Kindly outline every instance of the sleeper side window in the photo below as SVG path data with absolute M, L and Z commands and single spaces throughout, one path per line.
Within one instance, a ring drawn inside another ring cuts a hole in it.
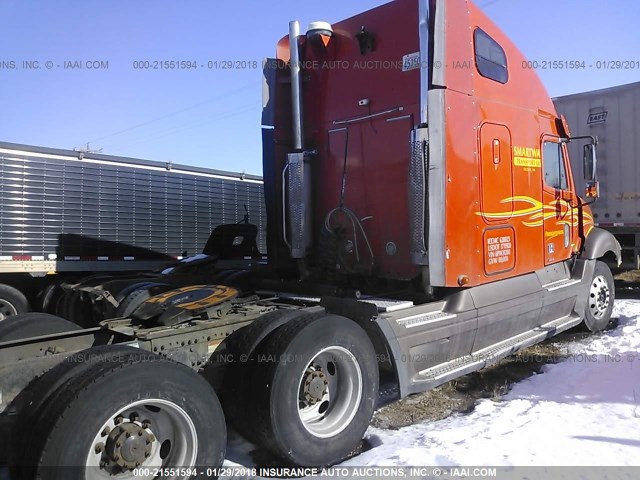
M 475 59 L 477 70 L 482 76 L 504 84 L 508 79 L 508 72 L 506 55 L 502 47 L 486 33 L 482 29 L 477 28 L 474 33 L 474 43 Z

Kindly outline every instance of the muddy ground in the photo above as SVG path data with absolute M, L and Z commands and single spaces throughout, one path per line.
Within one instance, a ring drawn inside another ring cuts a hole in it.
M 375 413 L 371 424 L 379 428 L 394 429 L 424 421 L 440 420 L 454 413 L 467 413 L 472 411 L 477 400 L 489 398 L 498 401 L 508 392 L 515 383 L 539 373 L 544 365 L 559 362 L 567 357 L 567 344 L 588 334 L 575 329 L 541 343 L 525 349 L 505 359 L 496 365 L 459 378 L 425 393 L 413 395 L 401 400 L 390 402 Z M 616 295 L 619 298 L 640 298 L 640 269 L 615 273 Z M 616 326 L 614 319 L 610 328 Z
M 513 384 L 538 373 L 545 364 L 558 362 L 567 357 L 566 347 L 562 345 L 564 339 L 557 337 L 537 345 L 524 349 L 493 366 L 467 375 L 451 381 L 430 391 L 410 396 L 404 399 L 390 403 L 376 411 L 371 424 L 379 428 L 394 429 L 425 421 L 441 420 L 454 413 L 467 413 L 472 411 L 477 400 L 487 398 L 497 401 L 508 392 Z M 568 334 L 564 342 L 577 335 Z

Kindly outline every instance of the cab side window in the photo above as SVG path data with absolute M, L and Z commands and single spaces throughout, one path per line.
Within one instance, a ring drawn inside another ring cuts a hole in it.
M 543 143 L 543 155 L 544 181 L 547 186 L 559 189 L 566 190 L 568 187 L 567 176 L 563 159 L 562 150 L 562 144 L 548 141 Z

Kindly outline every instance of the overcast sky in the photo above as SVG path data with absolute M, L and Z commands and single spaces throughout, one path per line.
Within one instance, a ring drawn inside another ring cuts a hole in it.
M 0 141 L 71 149 L 89 142 L 92 149 L 103 148 L 103 153 L 261 174 L 260 116 L 261 106 L 261 71 L 253 64 L 273 55 L 276 42 L 288 32 L 288 20 L 300 19 L 304 28 L 311 20 L 337 21 L 387 2 L 375 0 L 325 0 L 318 2 L 291 0 L 182 1 L 172 0 L 70 0 L 54 2 L 43 0 L 0 0 L 0 16 L 3 26 L 0 30 Z M 578 60 L 593 64 L 598 61 L 619 60 L 635 61 L 635 68 L 626 70 L 538 70 L 551 96 L 555 96 L 640 81 L 640 2 L 629 0 L 606 2 L 591 0 L 478 0 L 478 4 L 531 60 Z M 191 60 L 205 68 L 182 70 L 141 70 L 133 67 L 138 60 Z M 235 60 L 249 62 L 245 69 L 225 70 L 207 68 L 209 61 Z M 94 70 L 65 68 L 65 61 L 102 61 L 107 68 Z M 23 68 L 24 62 L 38 62 L 39 69 Z

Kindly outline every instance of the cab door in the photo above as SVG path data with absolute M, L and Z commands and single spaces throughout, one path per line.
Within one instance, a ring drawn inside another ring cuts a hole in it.
M 572 253 L 574 239 L 573 224 L 573 212 L 571 206 L 573 197 L 563 145 L 557 137 L 544 137 L 542 144 L 543 176 L 543 198 L 544 232 L 545 266 L 569 259 Z

